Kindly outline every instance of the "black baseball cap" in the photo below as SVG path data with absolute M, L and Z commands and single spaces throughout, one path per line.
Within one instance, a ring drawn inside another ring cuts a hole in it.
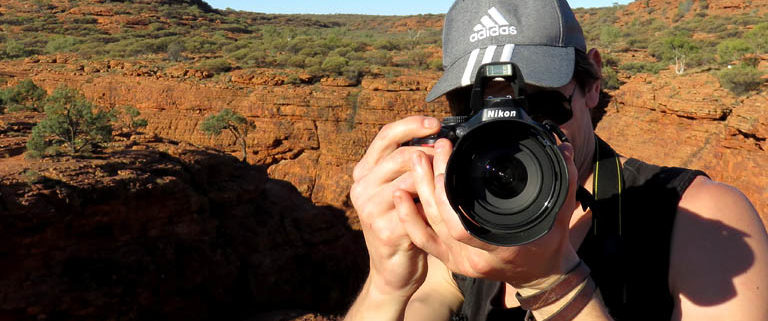
M 573 76 L 576 48 L 586 53 L 586 46 L 582 30 L 566 0 L 456 0 L 446 15 L 443 31 L 443 60 L 444 74 L 427 95 L 426 101 L 431 101 L 454 89 L 472 85 L 479 65 L 491 62 L 513 62 L 519 66 L 527 84 L 543 87 L 560 87 L 568 83 Z

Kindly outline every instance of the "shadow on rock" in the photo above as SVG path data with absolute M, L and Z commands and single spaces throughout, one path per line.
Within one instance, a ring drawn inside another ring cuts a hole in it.
M 39 164 L 43 179 L 26 181 L 21 174 L 2 178 L 0 182 L 0 294 L 0 319 L 33 320 L 252 320 L 254 316 L 277 310 L 309 311 L 329 314 L 340 313 L 352 302 L 367 273 L 367 257 L 361 233 L 350 228 L 343 211 L 332 207 L 316 206 L 287 182 L 269 179 L 264 168 L 241 163 L 233 157 L 208 150 L 189 149 L 166 153 L 148 149 L 112 152 L 107 159 L 74 160 L 65 164 L 54 163 Z

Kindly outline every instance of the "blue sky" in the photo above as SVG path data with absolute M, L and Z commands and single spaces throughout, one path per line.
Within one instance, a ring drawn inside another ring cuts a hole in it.
M 452 0 L 359 0 L 241 0 L 206 0 L 212 7 L 223 9 L 228 7 L 237 10 L 271 13 L 312 13 L 317 14 L 344 13 L 391 15 L 406 15 L 432 13 L 445 13 L 453 2 Z M 614 3 L 626 4 L 633 1 L 629 0 L 569 0 L 571 7 L 601 7 L 610 6 Z

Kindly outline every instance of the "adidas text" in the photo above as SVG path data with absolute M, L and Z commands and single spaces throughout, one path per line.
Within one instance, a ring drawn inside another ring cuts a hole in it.
M 489 37 L 493 37 L 501 35 L 517 35 L 517 30 L 515 26 L 495 26 L 493 27 L 481 30 L 479 32 L 473 33 L 470 37 L 470 42 L 475 42 Z

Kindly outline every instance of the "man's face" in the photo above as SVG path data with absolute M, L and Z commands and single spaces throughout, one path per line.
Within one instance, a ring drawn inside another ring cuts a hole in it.
M 583 104 L 584 100 L 581 90 L 578 90 L 576 83 L 572 81 L 562 87 L 554 88 L 547 88 L 527 85 L 526 89 L 528 98 L 529 109 L 528 113 L 535 121 L 542 122 L 545 120 L 549 120 L 559 125 L 564 131 L 573 123 L 574 115 L 574 102 Z M 501 97 L 509 95 L 514 95 L 513 89 L 503 81 L 490 81 L 484 91 L 485 96 Z
M 526 88 L 529 95 L 535 95 L 544 96 L 548 95 L 555 96 L 554 99 L 547 101 L 554 106 L 539 106 L 534 102 L 529 105 L 530 114 L 537 114 L 542 111 L 536 108 L 548 108 L 549 111 L 541 113 L 545 115 L 551 113 L 554 115 L 560 115 L 556 112 L 551 112 L 560 108 L 570 109 L 572 115 L 569 120 L 558 121 L 551 119 L 559 124 L 559 128 L 565 133 L 576 151 L 575 159 L 577 166 L 584 162 L 588 162 L 590 159 L 588 154 L 590 149 L 584 147 L 589 142 L 588 136 L 593 134 L 589 109 L 586 103 L 584 93 L 578 86 L 574 80 L 561 87 L 555 88 L 546 88 L 529 85 Z M 485 90 L 485 96 L 490 96 L 499 97 L 513 94 L 511 87 L 502 81 L 490 81 Z M 545 119 L 535 119 L 542 122 Z

